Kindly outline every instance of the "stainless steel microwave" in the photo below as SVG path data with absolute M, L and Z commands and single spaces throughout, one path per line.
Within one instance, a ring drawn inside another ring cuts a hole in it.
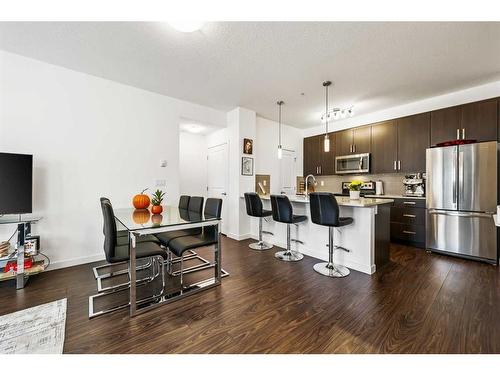
M 335 174 L 349 174 L 370 173 L 370 153 L 362 153 L 364 154 L 349 155 L 343 156 L 339 156 L 335 158 Z

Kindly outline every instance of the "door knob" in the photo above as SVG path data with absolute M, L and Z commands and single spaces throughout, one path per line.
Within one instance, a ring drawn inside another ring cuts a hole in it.
M 226 194 L 228 193 L 224 192 L 222 193 L 221 194 L 221 195 L 226 196 L 228 195 Z

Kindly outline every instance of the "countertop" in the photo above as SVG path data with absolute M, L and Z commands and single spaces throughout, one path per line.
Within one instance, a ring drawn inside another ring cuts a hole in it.
M 389 204 L 394 202 L 394 199 L 366 198 L 361 198 L 358 200 L 353 200 L 346 196 L 337 196 L 336 198 L 339 206 L 360 207 L 371 207 L 384 204 Z M 309 199 L 304 196 L 288 196 L 291 202 L 298 203 L 309 203 Z M 270 200 L 269 196 L 265 196 L 260 198 L 264 200 Z
M 393 194 L 386 194 L 382 195 L 367 195 L 364 197 L 371 198 L 390 199 L 412 199 L 425 200 L 426 198 L 425 196 L 423 197 L 408 196 Z M 333 194 L 337 196 L 341 196 L 343 194 L 335 192 Z
M 499 227 L 500 227 L 500 221 L 497 215 L 495 214 L 496 215 L 492 215 L 496 226 Z

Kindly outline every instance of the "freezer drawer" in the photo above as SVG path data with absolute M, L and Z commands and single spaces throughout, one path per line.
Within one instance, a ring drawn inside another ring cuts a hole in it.
M 497 233 L 496 228 L 490 214 L 435 210 L 428 210 L 426 221 L 427 230 L 426 237 L 426 247 L 429 249 L 438 250 L 473 257 L 477 257 L 496 262 L 497 258 Z

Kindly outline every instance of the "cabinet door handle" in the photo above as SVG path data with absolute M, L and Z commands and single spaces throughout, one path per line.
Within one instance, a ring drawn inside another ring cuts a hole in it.
M 457 128 L 457 134 L 456 139 L 460 139 L 460 129 Z
M 415 235 L 416 233 L 417 232 L 403 230 L 403 233 L 408 234 L 410 234 Z
M 322 171 L 322 166 L 319 166 L 319 172 L 321 175 Z
M 397 162 L 398 161 L 394 160 L 394 170 L 397 170 Z
M 416 216 L 417 215 L 409 214 L 403 214 L 403 217 L 415 218 Z
M 414 205 L 417 203 L 409 201 L 404 201 L 403 204 L 408 205 Z
M 353 148 L 353 152 L 356 152 L 356 146 L 354 143 Z
M 462 128 L 462 139 L 465 140 L 465 128 Z
M 401 162 L 402 161 L 398 160 L 398 170 L 401 170 Z

